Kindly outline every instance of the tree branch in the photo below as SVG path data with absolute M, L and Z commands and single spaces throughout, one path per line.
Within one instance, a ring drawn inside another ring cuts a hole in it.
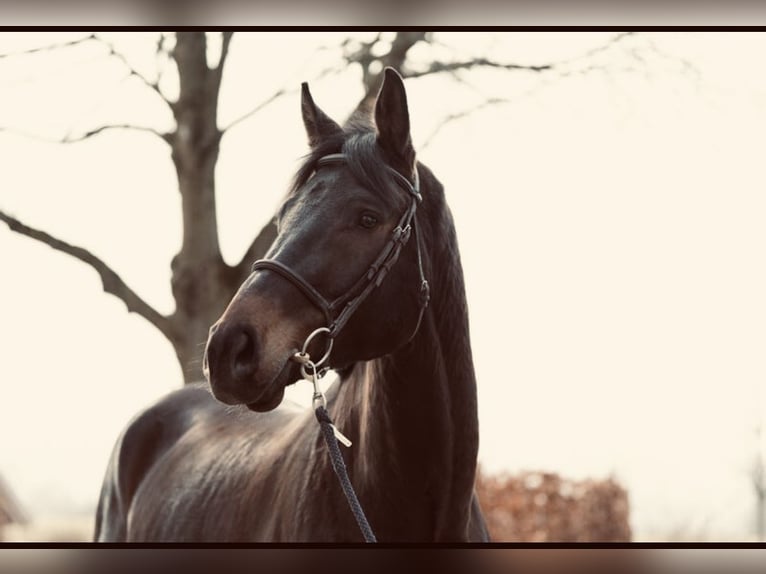
M 125 303 L 129 312 L 135 312 L 160 330 L 166 337 L 171 338 L 171 324 L 168 318 L 162 315 L 147 303 L 125 284 L 123 280 L 103 261 L 85 249 L 72 245 L 53 237 L 47 233 L 30 227 L 22 223 L 18 220 L 0 211 L 0 220 L 6 223 L 11 230 L 41 242 L 56 250 L 60 251 L 74 257 L 87 264 L 97 271 L 102 281 L 104 291 L 117 297 Z
M 635 35 L 635 32 L 622 32 L 615 35 L 606 42 L 593 48 L 580 56 L 561 61 L 557 65 L 565 64 L 573 62 L 577 60 L 581 60 L 590 58 L 609 49 L 614 45 L 626 39 Z
M 487 58 L 481 57 L 458 62 L 444 62 L 434 61 L 424 70 L 403 70 L 402 75 L 406 78 L 416 78 L 440 72 L 450 72 L 477 67 L 488 67 L 509 70 L 529 71 L 539 73 L 553 70 L 580 61 L 585 61 L 609 49 L 614 45 L 627 38 L 634 35 L 634 32 L 622 32 L 614 36 L 607 42 L 593 48 L 584 54 L 565 60 L 536 65 L 497 62 Z
M 61 139 L 48 138 L 22 131 L 0 126 L 0 132 L 6 132 L 49 143 L 58 143 L 67 144 L 80 142 L 107 131 L 114 130 L 131 130 L 140 131 L 153 134 L 160 138 L 168 144 L 171 142 L 172 134 L 164 133 L 150 127 L 125 124 L 110 124 L 97 127 L 77 136 L 72 136 L 70 132 Z
M 404 78 L 417 78 L 432 74 L 444 72 L 453 72 L 459 70 L 477 67 L 490 67 L 508 70 L 520 70 L 534 72 L 541 72 L 548 71 L 554 68 L 555 64 L 531 65 L 526 65 L 511 63 L 505 63 L 497 62 L 483 57 L 459 62 L 433 62 L 424 70 L 416 71 L 410 70 L 406 70 L 401 73 Z
M 344 57 L 348 63 L 356 63 L 361 66 L 363 75 L 362 80 L 365 92 L 351 116 L 358 112 L 367 109 L 371 110 L 381 81 L 381 75 L 386 66 L 390 66 L 402 72 L 409 50 L 416 44 L 427 39 L 428 34 L 422 31 L 412 32 L 401 31 L 396 33 L 388 53 L 379 57 L 373 54 L 374 47 L 382 39 L 382 34 L 378 34 L 372 41 L 360 44 L 359 48 L 351 52 L 347 52 Z M 379 62 L 378 69 L 373 69 L 373 62 Z M 344 43 L 341 48 L 348 48 L 350 44 Z
M 75 46 L 84 43 L 88 41 L 97 39 L 95 33 L 92 33 L 87 36 L 77 39 L 48 45 L 15 52 L 5 53 L 0 53 L 0 59 L 24 55 L 30 55 L 42 52 L 52 51 L 63 48 Z
M 229 48 L 234 32 L 228 31 L 222 32 L 222 41 L 221 52 L 219 62 L 216 68 L 220 76 L 221 72 L 222 73 L 225 62 L 228 55 Z
M 234 32 L 227 31 L 222 33 L 221 51 L 219 61 L 216 67 L 211 70 L 214 90 L 217 94 L 219 91 L 222 79 L 224 67 L 228 54 L 231 41 Z
M 123 54 L 117 51 L 111 43 L 101 38 L 94 35 L 94 38 L 98 40 L 107 47 L 109 51 L 109 55 L 114 57 L 121 61 L 124 66 L 128 69 L 129 75 L 137 78 L 143 82 L 148 87 L 154 91 L 162 100 L 167 105 L 172 108 L 172 102 L 169 101 L 162 92 L 159 87 L 159 78 L 156 82 L 150 80 L 131 65 Z
M 276 237 L 277 231 L 275 220 L 271 219 L 260 231 L 246 251 L 241 260 L 234 268 L 239 278 L 238 282 L 240 283 L 249 275 L 251 266 L 253 262 L 262 257 L 266 253 Z
M 440 122 L 436 126 L 422 143 L 417 148 L 423 150 L 428 146 L 445 126 L 452 122 L 466 117 L 485 108 L 496 105 L 510 102 L 511 100 L 507 98 L 488 98 L 488 99 L 474 107 L 462 110 L 448 115 Z
M 249 118 L 257 113 L 280 97 L 289 93 L 297 92 L 296 88 L 290 90 L 283 88 L 281 88 L 274 93 L 268 98 L 238 118 L 229 123 L 228 125 L 219 130 L 222 135 L 233 127 Z
M 539 65 L 526 65 L 496 62 L 485 58 L 477 58 L 460 62 L 434 62 L 424 71 L 404 71 L 403 76 L 407 78 L 414 78 L 436 73 L 445 72 L 452 73 L 459 79 L 455 71 L 479 66 L 499 68 L 509 70 L 523 70 L 536 73 L 557 71 L 559 79 L 576 75 L 583 75 L 596 71 L 604 71 L 605 67 L 590 63 L 581 68 L 566 68 L 579 62 L 589 62 L 594 56 L 607 50 L 616 44 L 633 35 L 635 32 L 624 32 L 615 35 L 605 43 L 595 47 L 583 54 L 566 60 Z M 510 103 L 511 99 L 504 97 L 487 97 L 485 101 L 471 108 L 462 110 L 446 116 L 431 132 L 418 149 L 425 149 L 445 126 L 452 122 L 466 117 L 485 108 L 496 105 Z M 531 94 L 535 89 L 529 89 L 525 95 Z M 638 57 L 634 52 L 634 59 Z
M 290 88 L 282 87 L 262 102 L 241 116 L 231 122 L 225 127 L 220 130 L 222 135 L 236 125 L 248 119 L 269 105 L 282 96 L 293 94 L 298 92 L 298 88 Z M 317 81 L 332 74 L 336 74 L 344 70 L 345 66 L 331 66 L 326 68 L 314 77 L 313 81 Z
M 68 133 L 60 143 L 72 143 L 79 142 L 109 130 L 132 130 L 146 132 L 157 136 L 167 143 L 171 143 L 172 134 L 164 133 L 152 128 L 144 126 L 139 126 L 127 124 L 112 124 L 96 127 L 78 136 L 73 136 Z

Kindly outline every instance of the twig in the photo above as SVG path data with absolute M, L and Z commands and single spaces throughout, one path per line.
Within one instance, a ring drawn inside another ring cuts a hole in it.
M 91 40 L 96 40 L 97 38 L 94 32 L 87 36 L 74 40 L 52 44 L 44 46 L 8 53 L 0 53 L 0 59 L 25 55 L 30 55 L 59 49 L 79 45 Z
M 265 100 L 241 116 L 231 122 L 225 127 L 220 130 L 222 135 L 236 125 L 248 119 L 272 103 L 279 98 L 286 95 L 293 94 L 298 92 L 298 88 L 292 88 L 282 87 Z M 313 81 L 317 81 L 332 74 L 337 74 L 344 70 L 347 66 L 339 65 L 337 66 L 331 66 L 324 69 L 319 74 L 315 76 Z M 295 84 L 296 86 L 300 83 L 296 80 Z M 346 42 L 350 41 L 347 38 Z
M 80 142 L 109 130 L 131 130 L 140 131 L 153 134 L 160 138 L 167 143 L 170 143 L 171 134 L 164 133 L 150 127 L 125 124 L 113 124 L 96 127 L 78 136 L 73 136 L 69 133 L 62 138 L 58 139 L 45 137 L 12 128 L 4 127 L 0 127 L 0 132 L 5 132 L 49 143 L 67 144 Z
M 468 109 L 453 113 L 445 117 L 431 132 L 424 141 L 424 142 L 417 147 L 421 150 L 425 149 L 433 140 L 440 131 L 448 124 L 452 122 L 466 117 L 483 109 L 491 106 L 510 102 L 511 100 L 507 98 L 496 98 L 490 98 L 478 105 Z
M 172 103 L 168 100 L 159 88 L 159 79 L 155 81 L 150 80 L 132 66 L 124 55 L 116 50 L 113 44 L 99 37 L 93 36 L 105 45 L 109 51 L 109 55 L 114 57 L 121 61 L 124 66 L 128 69 L 130 76 L 134 76 L 143 82 L 148 87 L 154 91 L 168 106 L 172 107 Z
M 477 58 L 460 62 L 445 63 L 439 62 L 433 62 L 428 69 L 418 72 L 409 72 L 405 77 L 413 78 L 441 72 L 449 72 L 459 79 L 455 72 L 479 66 L 499 68 L 509 70 L 523 70 L 537 73 L 558 71 L 557 77 L 560 79 L 577 75 L 584 75 L 596 71 L 605 71 L 605 67 L 590 63 L 578 69 L 566 69 L 566 67 L 576 63 L 590 60 L 596 55 L 605 51 L 634 34 L 633 32 L 624 32 L 616 35 L 604 44 L 595 47 L 580 56 L 556 62 L 540 65 L 525 65 L 495 62 L 486 58 Z M 510 98 L 488 97 L 485 101 L 474 107 L 448 115 L 435 127 L 420 146 L 421 150 L 426 148 L 443 128 L 451 122 L 461 119 L 490 106 L 511 102 Z M 634 53 L 633 57 L 638 58 Z
M 71 134 L 67 134 L 60 143 L 73 143 L 82 141 L 108 130 L 131 130 L 140 131 L 153 134 L 160 138 L 164 141 L 169 144 L 171 143 L 171 134 L 161 132 L 153 128 L 145 126 L 139 126 L 127 124 L 116 124 L 112 125 L 105 125 L 94 128 L 78 136 L 73 137 Z
M 554 65 L 559 66 L 581 60 L 588 59 L 598 54 L 606 51 L 616 44 L 626 39 L 635 35 L 635 32 L 621 32 L 612 37 L 610 40 L 605 43 L 595 47 L 583 54 L 569 59 L 561 61 Z
M 229 123 L 227 126 L 221 129 L 221 134 L 225 133 L 236 125 L 246 120 L 257 113 L 280 97 L 287 94 L 296 92 L 298 89 L 289 89 L 281 88 L 274 93 L 268 98 L 238 118 Z

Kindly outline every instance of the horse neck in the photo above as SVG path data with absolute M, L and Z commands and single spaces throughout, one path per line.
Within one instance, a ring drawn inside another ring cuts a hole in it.
M 471 353 L 463 278 L 454 230 L 449 213 L 445 211 L 448 225 L 439 225 L 444 235 L 431 241 L 432 298 L 419 330 L 411 342 L 392 354 L 357 366 L 348 378 L 342 382 L 337 405 L 339 427 L 350 426 L 359 441 L 349 452 L 350 466 L 361 498 L 380 503 L 382 515 L 391 516 L 391 509 L 400 506 L 406 513 L 399 515 L 397 529 L 405 522 L 414 530 L 428 531 L 436 540 L 465 540 L 474 481 L 478 443 L 478 427 L 475 377 Z M 385 517 L 376 517 L 379 524 Z

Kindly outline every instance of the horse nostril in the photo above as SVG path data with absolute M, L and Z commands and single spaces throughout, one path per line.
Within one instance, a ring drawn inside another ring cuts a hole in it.
M 203 363 L 202 367 L 204 376 L 209 380 L 212 372 L 220 366 L 220 350 L 221 346 L 220 341 L 220 337 L 213 337 L 211 333 L 208 340 L 203 357 Z
M 231 357 L 232 362 L 231 367 L 235 379 L 247 379 L 253 376 L 256 369 L 257 361 L 257 354 L 254 330 L 249 326 L 244 326 L 233 335 Z

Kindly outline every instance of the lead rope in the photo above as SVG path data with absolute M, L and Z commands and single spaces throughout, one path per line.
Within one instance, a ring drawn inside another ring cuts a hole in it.
M 377 542 L 376 538 L 360 504 L 349 478 L 345 464 L 341 454 L 336 433 L 339 433 L 324 406 L 319 405 L 315 410 L 315 415 L 321 426 L 322 432 L 329 450 L 331 462 L 352 512 L 366 542 L 371 543 Z
M 319 389 L 318 380 L 327 371 L 324 369 L 318 373 L 317 369 L 329 356 L 332 346 L 332 338 L 324 356 L 316 364 L 312 361 L 306 350 L 311 339 L 319 333 L 331 331 L 327 328 L 320 328 L 311 333 L 304 344 L 302 351 L 294 355 L 294 359 L 301 364 L 301 372 L 305 379 L 312 383 L 314 391 L 312 401 L 314 411 L 329 451 L 331 463 L 352 512 L 366 543 L 375 543 L 377 540 L 362 508 L 349 477 L 345 463 L 338 443 L 342 442 L 346 447 L 350 447 L 352 443 L 348 438 L 344 436 L 334 424 L 326 409 L 326 399 L 323 392 Z

